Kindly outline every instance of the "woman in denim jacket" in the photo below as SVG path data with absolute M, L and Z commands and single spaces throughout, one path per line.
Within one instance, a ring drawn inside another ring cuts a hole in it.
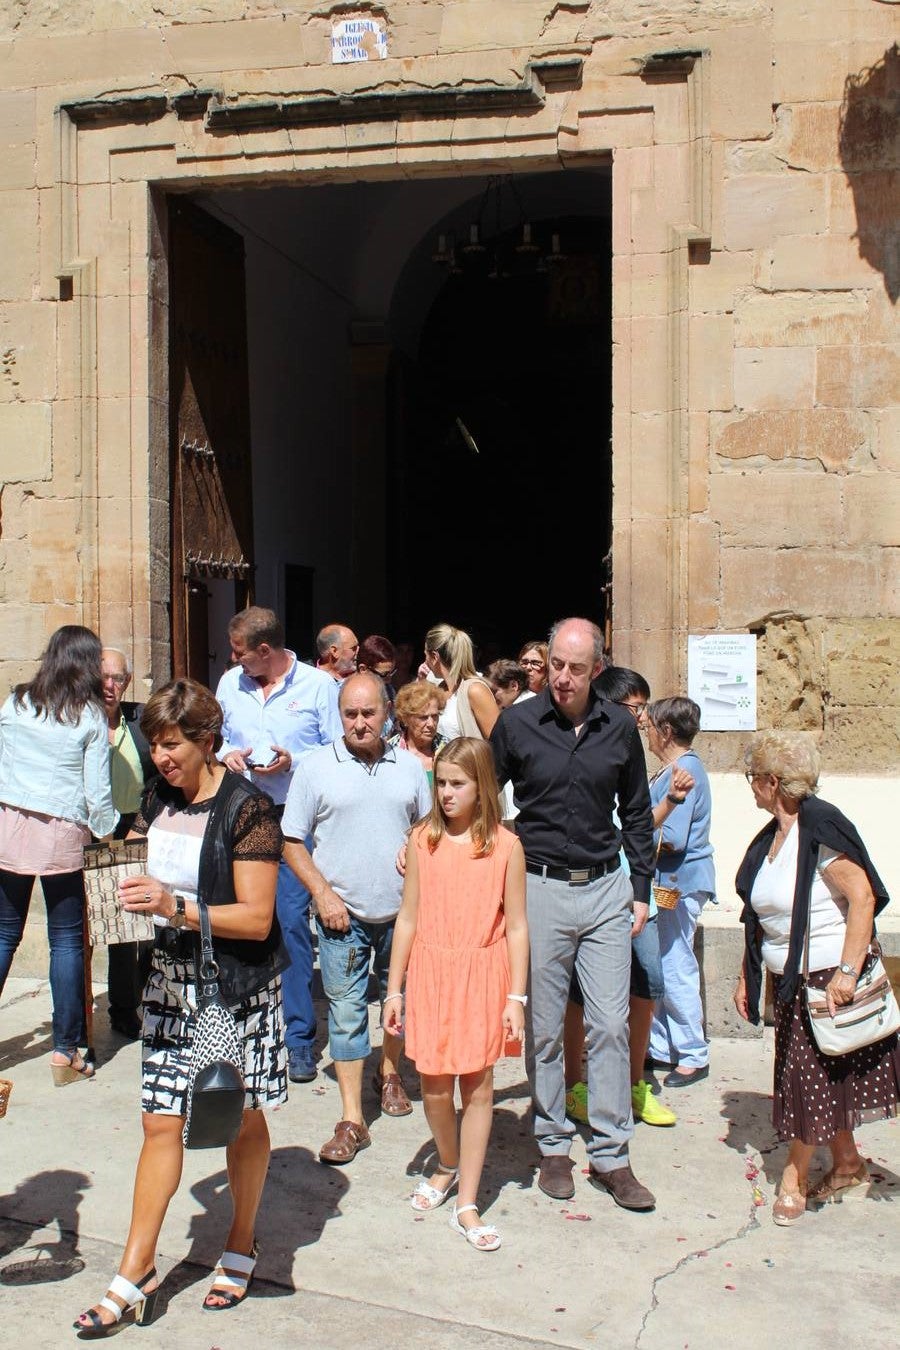
M 93 836 L 108 836 L 117 822 L 110 787 L 107 723 L 102 701 L 100 640 L 90 629 L 68 624 L 52 634 L 34 679 L 17 686 L 0 709 L 0 989 L 1 993 L 24 931 L 35 877 L 40 877 L 46 905 L 50 958 L 53 1047 L 51 1066 L 54 1082 L 59 1086 L 93 1076 L 94 1069 L 79 1052 L 85 1022 L 82 848 Z
M 681 894 L 674 909 L 659 909 L 658 920 L 660 950 L 665 990 L 657 1005 L 651 1033 L 649 1054 L 655 1065 L 672 1068 L 663 1081 L 668 1088 L 687 1086 L 709 1075 L 708 1047 L 704 1032 L 698 965 L 693 949 L 697 922 L 704 906 L 715 894 L 715 875 L 710 837 L 711 799 L 708 779 L 702 762 L 691 747 L 700 726 L 700 708 L 692 700 L 679 696 L 655 701 L 647 707 L 649 749 L 663 764 L 650 783 L 651 801 L 655 809 L 663 801 L 674 807 L 663 823 L 655 880 L 663 886 L 677 888 Z M 685 794 L 673 786 L 673 772 L 676 766 L 690 773 L 694 786 Z

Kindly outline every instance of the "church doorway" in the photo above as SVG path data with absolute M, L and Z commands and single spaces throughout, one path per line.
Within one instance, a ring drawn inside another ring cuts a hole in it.
M 173 494 L 178 491 L 176 464 L 207 486 L 212 463 L 226 466 L 205 496 L 220 525 L 212 568 L 204 541 L 188 540 L 173 499 L 172 598 L 174 667 L 214 683 L 224 666 L 223 614 L 253 598 L 286 616 L 289 645 L 310 658 L 317 627 L 335 619 L 418 646 L 431 623 L 445 620 L 471 630 L 484 660 L 514 653 L 564 613 L 585 613 L 603 625 L 609 618 L 608 570 L 611 534 L 611 174 L 594 168 L 521 175 L 218 190 L 172 197 L 173 212 L 187 205 L 191 225 L 231 258 L 228 284 L 233 291 L 240 252 L 244 277 L 245 375 L 235 374 L 242 346 L 232 333 L 215 343 L 223 303 L 210 298 L 205 336 L 198 315 L 197 284 L 216 290 L 219 262 L 191 284 L 192 325 L 176 346 L 186 271 L 170 253 L 170 370 L 177 376 L 188 332 L 195 362 L 216 352 L 230 361 L 229 414 L 217 433 L 232 438 L 223 458 L 205 432 L 186 436 L 172 407 Z M 169 383 L 183 390 L 197 383 L 182 374 Z

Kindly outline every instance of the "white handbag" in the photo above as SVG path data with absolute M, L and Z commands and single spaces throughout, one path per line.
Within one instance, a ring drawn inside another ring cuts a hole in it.
M 822 1053 L 831 1056 L 840 1056 L 881 1041 L 900 1029 L 900 1009 L 884 965 L 878 955 L 863 967 L 852 1002 L 837 1008 L 833 1018 L 828 1011 L 826 990 L 809 987 L 808 978 L 809 948 L 810 933 L 807 925 L 803 964 L 804 990 L 813 1036 Z

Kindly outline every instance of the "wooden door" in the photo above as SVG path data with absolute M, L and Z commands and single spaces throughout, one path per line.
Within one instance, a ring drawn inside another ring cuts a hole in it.
M 171 446 L 171 605 L 173 672 L 209 683 L 210 643 L 221 644 L 224 635 L 209 633 L 210 583 L 226 581 L 234 587 L 234 612 L 253 601 L 252 481 L 243 239 L 186 199 L 172 198 L 169 207 L 171 324 L 170 333 Z

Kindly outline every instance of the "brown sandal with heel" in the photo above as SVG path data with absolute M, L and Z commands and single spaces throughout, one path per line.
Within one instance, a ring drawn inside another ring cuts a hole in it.
M 870 1189 L 871 1179 L 866 1162 L 861 1160 L 855 1172 L 851 1174 L 837 1173 L 835 1169 L 828 1171 L 808 1194 L 808 1202 L 817 1205 L 824 1205 L 830 1203 L 841 1203 L 846 1199 L 861 1199 L 867 1197 Z

